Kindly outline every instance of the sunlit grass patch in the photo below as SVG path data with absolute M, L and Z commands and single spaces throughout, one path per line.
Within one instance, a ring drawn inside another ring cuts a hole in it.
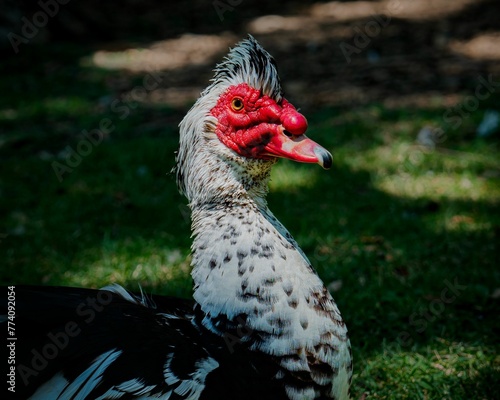
M 309 168 L 305 168 L 302 166 L 284 160 L 280 160 L 274 167 L 271 175 L 270 188 L 271 191 L 296 191 L 300 189 L 306 190 L 314 186 L 316 182 L 316 171 L 313 171 Z
M 460 200 L 471 200 L 496 201 L 500 195 L 500 189 L 499 185 L 468 173 L 459 174 L 451 173 L 441 173 L 437 174 L 432 171 L 426 173 L 415 177 L 410 177 L 404 174 L 396 175 L 390 175 L 377 179 L 375 182 L 376 187 L 389 194 L 409 198 L 423 198 L 437 200 L 443 199 Z
M 62 276 L 62 283 L 71 286 L 96 287 L 102 286 L 103 282 L 110 282 L 117 283 L 136 290 L 140 287 L 148 291 L 155 289 L 155 292 L 163 291 L 180 296 L 188 296 L 191 290 L 190 279 L 190 258 L 184 249 L 176 249 L 161 245 L 157 240 L 141 240 L 137 238 L 129 238 L 121 242 L 108 239 L 104 240 L 100 248 L 83 250 L 79 255 L 80 260 L 76 261 L 71 270 L 63 271 Z M 96 251 L 98 256 L 93 255 Z
M 385 399 L 434 399 L 481 398 L 489 399 L 488 394 L 495 386 L 500 389 L 500 385 L 495 379 L 495 374 L 500 373 L 500 359 L 492 347 L 479 346 L 475 344 L 456 342 L 438 338 L 432 343 L 425 346 L 415 346 L 409 349 L 396 344 L 385 344 L 382 351 L 359 361 L 360 372 L 354 378 L 370 398 Z M 484 389 L 485 382 L 493 387 Z

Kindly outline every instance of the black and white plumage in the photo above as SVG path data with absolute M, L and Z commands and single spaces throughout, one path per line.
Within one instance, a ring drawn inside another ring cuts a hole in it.
M 232 49 L 226 59 L 216 67 L 214 79 L 180 124 L 180 141 L 176 172 L 178 186 L 188 199 L 192 213 L 194 302 L 166 297 L 135 297 L 116 284 L 100 290 L 65 288 L 16 287 L 18 323 L 17 388 L 22 398 L 67 400 L 72 399 L 220 399 L 347 399 L 352 372 L 351 352 L 346 328 L 335 303 L 303 252 L 287 230 L 270 212 L 265 199 L 271 167 L 279 156 L 329 167 L 331 155 L 303 134 L 307 125 L 304 118 L 284 99 L 274 59 L 250 36 Z

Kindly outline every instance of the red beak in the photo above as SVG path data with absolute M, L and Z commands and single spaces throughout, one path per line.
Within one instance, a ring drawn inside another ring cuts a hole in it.
M 310 163 L 316 163 L 320 165 L 325 169 L 329 169 L 332 164 L 332 155 L 324 148 L 303 134 L 297 135 L 293 135 L 284 129 L 282 127 L 279 133 L 273 136 L 270 141 L 265 147 L 265 153 L 272 156 L 285 158 L 299 162 Z

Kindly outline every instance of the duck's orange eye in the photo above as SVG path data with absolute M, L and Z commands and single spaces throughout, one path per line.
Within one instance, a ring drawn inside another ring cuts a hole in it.
M 231 106 L 234 111 L 238 111 L 242 110 L 244 106 L 243 99 L 240 98 L 240 97 L 236 97 L 232 99 Z

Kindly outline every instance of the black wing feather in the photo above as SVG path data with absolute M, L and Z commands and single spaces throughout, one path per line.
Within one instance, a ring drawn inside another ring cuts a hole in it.
M 17 286 L 16 291 L 16 333 L 18 338 L 16 352 L 17 379 L 16 394 L 22 398 L 28 398 L 44 383 L 61 371 L 70 383 L 81 375 L 99 356 L 111 351 L 121 350 L 120 356 L 104 370 L 100 382 L 86 398 L 95 399 L 124 382 L 136 379 L 145 386 L 153 386 L 149 394 L 167 393 L 176 387 L 165 382 L 164 370 L 167 358 L 170 358 L 169 367 L 177 380 L 190 379 L 200 360 L 215 359 L 219 365 L 206 376 L 205 387 L 199 399 L 285 399 L 283 387 L 272 379 L 278 370 L 277 366 L 266 357 L 249 351 L 243 345 L 229 348 L 225 340 L 207 331 L 193 323 L 193 302 L 164 296 L 154 296 L 149 299 L 140 296 L 124 298 L 121 294 L 108 291 L 65 287 Z M 140 396 L 125 392 L 119 399 L 133 399 Z M 186 399 L 184 395 L 173 393 L 169 399 Z M 46 355 L 57 346 L 55 356 L 49 359 Z M 46 365 L 41 365 L 38 355 L 46 361 Z

